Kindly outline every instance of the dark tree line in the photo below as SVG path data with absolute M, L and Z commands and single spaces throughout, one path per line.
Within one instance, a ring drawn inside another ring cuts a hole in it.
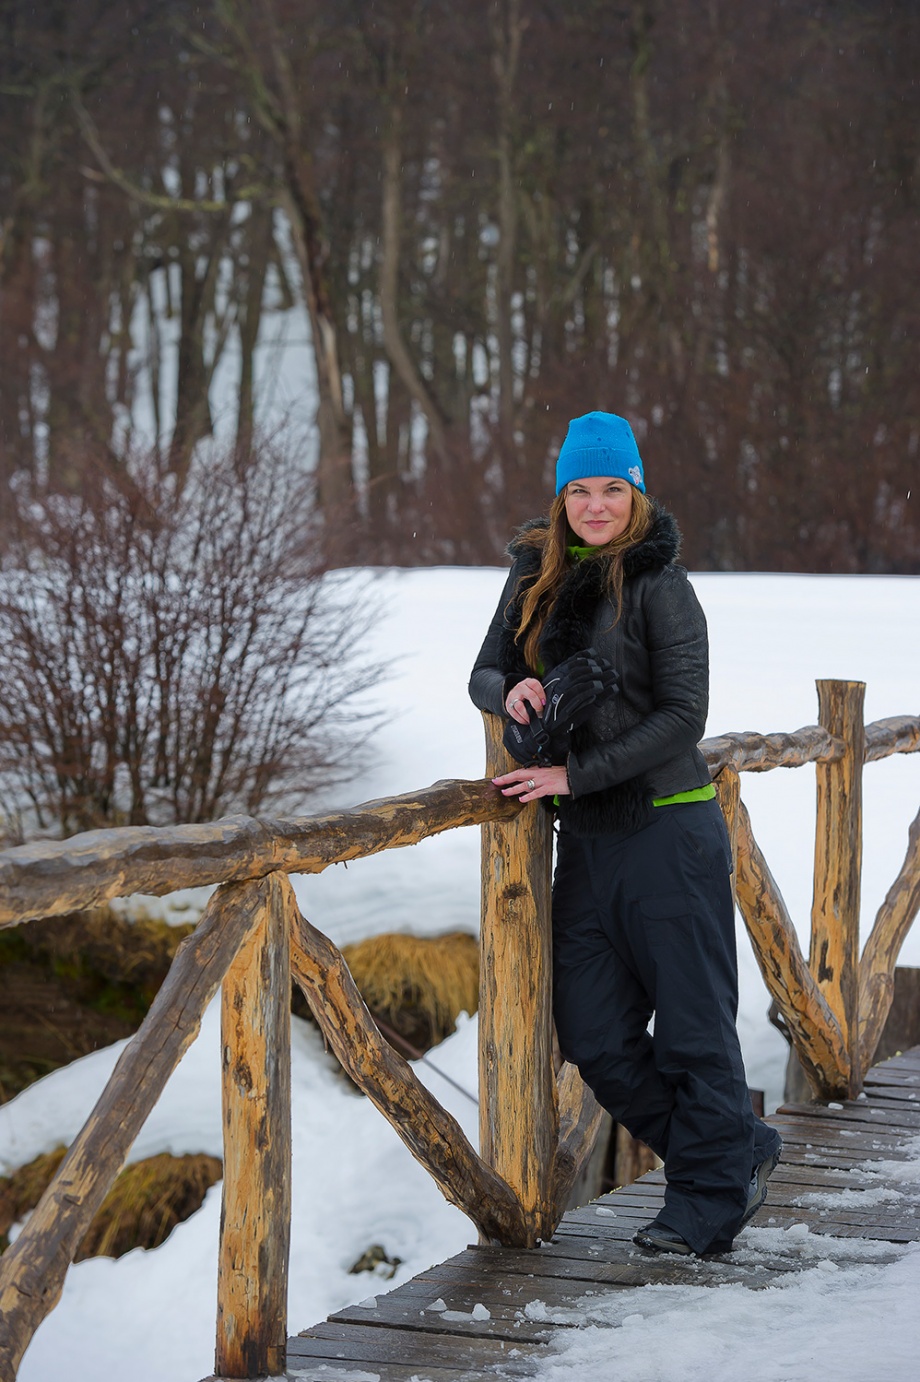
M 917 290 L 920 16 L 914 0 L 770 0 L 741 6 L 725 0 L 465 0 L 27 0 L 1 0 L 0 34 L 0 483 L 24 473 L 50 490 L 78 490 L 91 467 L 119 483 L 141 394 L 152 401 L 162 469 L 183 482 L 195 445 L 213 429 L 214 372 L 233 363 L 236 449 L 244 459 L 257 437 L 256 346 L 274 313 L 300 302 L 310 320 L 318 415 L 303 455 L 318 447 L 317 498 L 332 559 L 406 562 L 495 560 L 513 523 L 543 507 L 557 447 L 569 416 L 598 406 L 627 413 L 637 430 L 654 490 L 680 513 L 688 563 L 698 568 L 908 572 L 920 569 L 918 294 Z

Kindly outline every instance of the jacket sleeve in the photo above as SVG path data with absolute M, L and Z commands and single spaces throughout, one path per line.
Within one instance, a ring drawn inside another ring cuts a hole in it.
M 471 673 L 468 689 L 471 699 L 478 708 L 506 718 L 505 701 L 507 693 L 520 678 L 520 674 L 503 674 L 499 666 L 499 650 L 503 631 L 506 627 L 506 610 L 516 591 L 518 579 L 513 566 L 506 580 L 498 605 Z
M 644 600 L 653 710 L 613 739 L 570 752 L 566 765 L 573 797 L 611 787 L 667 763 L 670 759 L 694 749 L 703 735 L 708 709 L 709 669 L 707 627 L 702 609 L 683 568 L 666 567 Z

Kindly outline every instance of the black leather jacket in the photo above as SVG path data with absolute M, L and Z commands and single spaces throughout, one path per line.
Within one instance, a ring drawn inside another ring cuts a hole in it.
M 708 707 L 708 644 L 705 617 L 683 567 L 675 564 L 680 538 L 674 517 L 658 505 L 649 535 L 626 554 L 620 619 L 605 592 L 608 559 L 590 557 L 572 564 L 541 634 L 540 658 L 548 671 L 573 653 L 592 647 L 611 662 L 620 676 L 620 691 L 599 703 L 587 723 L 574 731 L 566 765 L 572 795 L 559 798 L 561 827 L 583 836 L 637 828 L 648 819 L 652 799 L 691 790 L 710 782 L 710 773 L 696 745 L 703 734 Z M 472 672 L 469 687 L 472 700 L 481 709 L 505 717 L 506 692 L 523 676 L 533 675 L 513 638 L 519 623 L 522 594 L 539 573 L 540 551 L 515 540 L 508 547 L 514 561 L 498 606 Z M 520 531 L 547 524 L 542 519 Z

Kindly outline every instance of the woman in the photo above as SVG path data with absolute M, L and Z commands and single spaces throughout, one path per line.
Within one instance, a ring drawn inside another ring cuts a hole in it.
M 766 1197 L 766 1181 L 780 1157 L 780 1136 L 753 1115 L 735 1026 L 737 974 L 729 840 L 708 770 L 698 749 L 708 706 L 708 643 L 704 616 L 683 568 L 675 564 L 680 538 L 675 522 L 645 491 L 643 467 L 630 424 L 614 414 L 594 412 L 572 421 L 557 462 L 556 495 L 549 517 L 524 526 L 511 544 L 512 569 L 469 682 L 474 704 L 524 727 L 544 715 L 547 683 L 579 653 L 613 665 L 620 685 L 604 680 L 583 721 L 553 739 L 553 752 L 494 779 L 504 795 L 556 805 L 559 828 L 553 895 L 553 1007 L 560 1048 L 614 1119 L 651 1147 L 664 1162 L 667 1181 L 663 1211 L 634 1237 L 644 1249 L 685 1254 L 724 1251 Z

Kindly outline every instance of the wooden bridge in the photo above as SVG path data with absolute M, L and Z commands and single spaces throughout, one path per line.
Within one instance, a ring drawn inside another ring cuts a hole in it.
M 490 1377 L 527 1378 L 577 1320 L 612 1295 L 652 1284 L 706 1287 L 736 1283 L 755 1289 L 776 1284 L 799 1268 L 835 1258 L 835 1240 L 846 1239 L 845 1262 L 894 1260 L 908 1243 L 920 1240 L 917 1205 L 899 1195 L 892 1207 L 879 1208 L 877 1196 L 866 1196 L 871 1208 L 833 1206 L 841 1191 L 865 1192 L 873 1163 L 920 1157 L 920 1046 L 873 1069 L 865 1076 L 865 1098 L 832 1107 L 822 1104 L 784 1106 L 769 1121 L 784 1137 L 784 1157 L 770 1181 L 768 1201 L 751 1224 L 786 1229 L 802 1224 L 823 1240 L 821 1252 L 806 1259 L 756 1246 L 756 1235 L 739 1236 L 736 1252 L 694 1260 L 654 1257 L 632 1246 L 632 1233 L 656 1214 L 663 1204 L 664 1176 L 659 1170 L 564 1216 L 549 1244 L 519 1251 L 476 1245 L 398 1288 L 349 1307 L 288 1341 L 287 1377 L 296 1382 L 335 1382 L 335 1378 L 375 1378 L 377 1382 L 483 1382 Z M 660 1298 L 646 1296 L 634 1307 L 652 1319 Z M 861 1255 L 853 1239 L 873 1240 L 872 1251 Z M 873 1175 L 871 1188 L 888 1188 L 884 1175 Z M 616 1345 L 611 1336 L 610 1369 L 615 1377 Z M 880 1242 L 891 1244 L 891 1253 L 879 1253 Z
M 324 817 L 260 820 L 236 817 L 206 825 L 102 831 L 0 853 L 0 926 L 81 909 L 136 892 L 159 894 L 202 884 L 219 884 L 194 934 L 180 947 L 166 981 L 50 1186 L 14 1244 L 0 1257 L 0 1382 L 12 1382 L 34 1331 L 59 1299 L 67 1269 L 140 1129 L 220 988 L 222 1009 L 224 1159 L 215 1362 L 215 1377 L 320 1376 L 349 1350 L 336 1336 L 385 1341 L 387 1328 L 340 1317 L 288 1342 L 286 1310 L 291 1191 L 289 982 L 299 983 L 331 1049 L 449 1198 L 469 1216 L 483 1245 L 395 1292 L 376 1320 L 439 1281 L 437 1296 L 470 1303 L 484 1265 L 501 1261 L 502 1282 L 479 1331 L 480 1360 L 520 1369 L 545 1344 L 509 1319 L 529 1291 L 521 1263 L 560 1263 L 544 1274 L 557 1302 L 566 1289 L 581 1294 L 588 1265 L 620 1285 L 660 1278 L 676 1268 L 633 1254 L 629 1221 L 660 1193 L 650 1178 L 595 1207 L 563 1217 L 573 1185 L 593 1146 L 602 1113 L 572 1066 L 554 1067 L 550 994 L 550 828 L 548 815 L 503 798 L 486 780 L 449 783 Z M 893 1157 L 911 1131 L 911 1099 L 879 1092 L 869 1069 L 890 1006 L 897 955 L 920 904 L 920 813 L 911 826 L 904 863 L 859 954 L 863 765 L 891 754 L 920 750 L 920 716 L 901 716 L 864 726 L 862 683 L 819 682 L 819 724 L 791 733 L 726 735 L 701 744 L 715 781 L 734 847 L 737 900 L 764 977 L 816 1098 L 844 1105 L 833 1117 L 810 1107 L 777 1118 L 791 1148 L 773 1182 L 795 1188 L 795 1169 L 818 1170 L 795 1152 L 809 1119 L 839 1138 L 828 1143 L 826 1175 L 841 1175 L 844 1137 L 854 1167 L 857 1132 L 840 1121 L 876 1116 L 892 1130 L 871 1134 Z M 300 914 L 288 876 L 416 842 L 442 830 L 476 824 L 483 826 L 480 1016 L 480 1151 L 476 1153 L 458 1126 L 381 1036 L 335 946 Z M 817 822 L 810 954 L 803 957 L 791 919 L 753 835 L 740 795 L 739 772 L 816 764 Z M 437 1360 L 409 1365 L 401 1354 L 390 1355 L 388 1379 L 439 1368 L 442 1382 L 464 1373 L 468 1332 L 458 1338 L 442 1327 L 400 1332 L 394 1347 L 438 1348 Z M 498 725 L 486 716 L 489 776 L 507 766 Z M 741 1271 L 731 1260 L 702 1265 L 707 1274 Z M 513 1360 L 500 1321 L 512 1330 L 521 1356 Z M 334 1357 L 311 1363 L 309 1350 L 320 1346 Z M 783 1208 L 774 1192 L 770 1214 Z M 905 1065 L 900 1083 L 915 1079 Z

